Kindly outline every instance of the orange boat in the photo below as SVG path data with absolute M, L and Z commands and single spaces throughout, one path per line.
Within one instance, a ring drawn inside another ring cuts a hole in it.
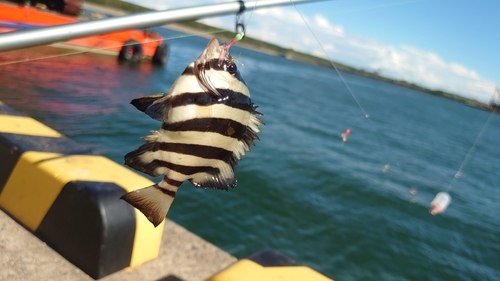
M 168 53 L 168 49 L 162 38 L 158 33 L 144 30 L 128 30 L 101 35 L 75 39 L 65 42 L 65 46 L 85 51 L 112 54 L 118 54 L 119 60 L 132 61 L 138 61 L 149 57 L 154 63 L 165 64 Z M 0 33 L 23 29 L 34 28 L 78 22 L 79 19 L 49 11 L 41 10 L 34 7 L 0 3 Z

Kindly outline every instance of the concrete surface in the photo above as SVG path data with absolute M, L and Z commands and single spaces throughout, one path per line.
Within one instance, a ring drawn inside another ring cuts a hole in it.
M 223 251 L 180 226 L 170 220 L 166 220 L 159 257 L 134 268 L 127 268 L 98 280 L 107 281 L 149 280 L 154 281 L 166 280 L 199 281 L 204 280 L 238 260 L 236 258 Z M 87 281 L 95 280 L 65 259 L 2 211 L 0 211 L 0 280 L 17 281 L 35 280 L 40 281 L 64 280 Z

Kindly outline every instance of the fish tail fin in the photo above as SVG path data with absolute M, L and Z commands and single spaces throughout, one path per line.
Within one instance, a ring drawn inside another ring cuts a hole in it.
M 176 192 L 165 189 L 156 184 L 151 186 L 144 188 L 132 191 L 119 198 L 124 200 L 143 213 L 152 224 L 156 227 L 164 220 L 175 197 Z

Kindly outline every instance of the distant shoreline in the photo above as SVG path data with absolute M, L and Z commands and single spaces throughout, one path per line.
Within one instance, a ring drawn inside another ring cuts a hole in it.
M 462 103 L 469 106 L 489 111 L 495 111 L 500 114 L 500 110 L 497 110 L 491 105 L 450 93 L 436 90 L 432 90 L 403 80 L 398 80 L 385 77 L 373 72 L 357 69 L 349 66 L 334 62 L 338 70 L 365 77 L 397 85 L 424 93 L 442 97 Z M 287 49 L 251 38 L 247 37 L 239 42 L 237 46 L 275 56 L 282 56 L 288 59 L 302 62 L 314 65 L 332 68 L 332 62 L 327 60 Z M 127 2 L 122 2 L 118 0 L 89 0 L 83 4 L 85 8 L 99 13 L 103 13 L 111 15 L 124 15 L 132 12 L 151 11 L 150 9 L 132 4 Z M 216 31 L 218 39 L 229 40 L 235 35 L 233 33 L 208 26 L 193 21 L 191 22 L 169 24 L 162 27 L 192 35 L 211 39 L 214 35 L 207 33 Z

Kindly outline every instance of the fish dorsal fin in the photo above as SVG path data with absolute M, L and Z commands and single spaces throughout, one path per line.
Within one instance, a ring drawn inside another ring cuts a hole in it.
M 166 94 L 152 94 L 154 95 L 149 95 L 138 98 L 131 101 L 131 104 L 135 106 L 139 110 L 145 113 L 155 120 L 162 121 L 164 116 L 166 107 L 167 107 L 170 96 Z
M 232 188 L 236 185 L 237 181 L 234 172 L 233 167 L 229 165 L 222 165 L 222 167 L 218 167 L 218 170 L 214 168 L 214 171 L 209 172 L 197 173 L 189 180 L 194 186 L 202 188 L 210 188 L 226 190 L 230 187 Z
M 250 147 L 254 145 L 254 140 L 259 140 L 257 133 L 261 132 L 259 125 L 265 125 L 265 123 L 258 118 L 263 115 L 260 112 L 256 111 L 257 106 L 252 106 L 250 118 L 249 123 L 246 129 L 238 143 L 232 151 L 233 153 L 233 158 L 231 163 L 234 163 L 233 167 L 237 162 L 239 160 L 246 154 L 246 151 L 250 151 Z

